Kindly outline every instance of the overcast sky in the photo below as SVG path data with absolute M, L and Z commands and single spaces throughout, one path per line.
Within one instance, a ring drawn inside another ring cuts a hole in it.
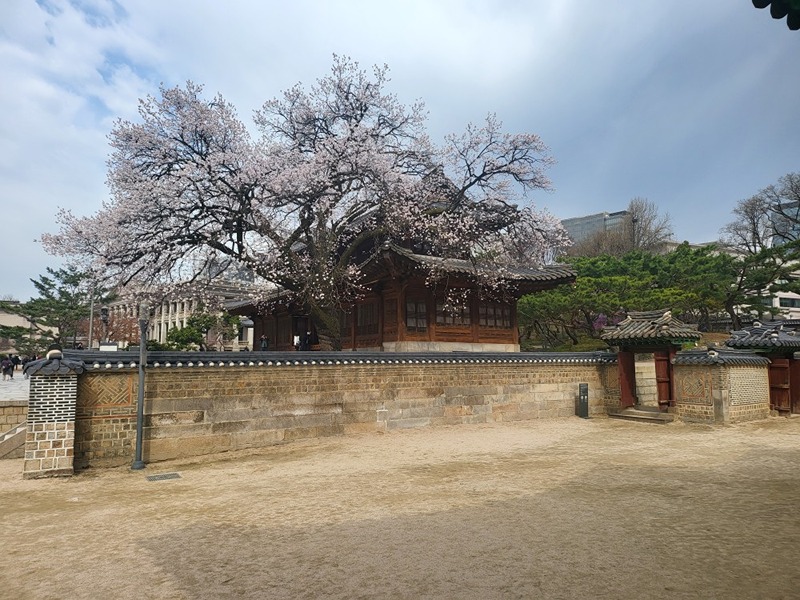
M 68 208 L 80 215 L 94 214 L 108 195 L 105 185 L 108 132 L 116 118 L 137 119 L 137 99 L 189 80 L 204 84 L 209 97 L 219 92 L 236 106 L 241 118 L 250 124 L 253 111 L 297 82 L 308 85 L 329 72 L 333 53 L 350 56 L 366 68 L 385 63 L 392 69 L 389 89 L 407 104 L 421 98 L 429 110 L 429 130 L 435 142 L 494 111 L 509 132 L 539 133 L 558 163 L 550 172 L 555 191 L 536 195 L 534 203 L 561 218 L 625 209 L 632 197 L 644 197 L 670 215 L 677 240 L 711 241 L 731 218 L 734 205 L 789 172 L 800 171 L 800 35 L 747 0 L 352 0 L 1 0 L 0 5 L 0 242 L 3 249 L 0 295 L 25 301 L 36 293 L 29 280 L 62 263 L 44 253 L 37 240 L 43 232 L 54 232 L 57 209 Z

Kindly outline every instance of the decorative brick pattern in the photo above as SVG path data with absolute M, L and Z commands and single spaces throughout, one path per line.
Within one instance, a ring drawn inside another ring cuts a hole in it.
M 98 406 L 131 406 L 135 404 L 136 396 L 137 377 L 131 377 L 127 371 L 122 373 L 91 373 L 78 379 L 78 395 L 79 401 L 77 409 L 79 415 L 85 407 L 93 409 Z
M 77 394 L 77 374 L 44 374 L 31 377 L 23 474 L 23 478 L 34 478 L 69 475 L 73 475 L 73 465 L 75 430 L 75 413 Z
M 676 377 L 676 394 L 679 401 L 684 404 L 712 405 L 712 400 L 711 395 L 712 391 L 711 374 L 706 367 L 685 367 L 680 370 L 680 375 Z
M 676 365 L 674 368 L 676 403 L 675 411 L 680 419 L 689 422 L 710 423 L 715 423 L 714 396 L 716 392 L 727 389 L 727 377 L 722 367 L 714 365 Z
M 758 368 L 738 367 L 740 368 L 731 368 L 729 372 L 730 400 L 732 405 L 755 404 L 769 404 L 769 388 L 768 373 L 767 369 L 762 368 Z
M 66 375 L 47 375 L 35 376 L 31 378 L 29 397 L 28 423 L 75 422 L 75 404 L 77 396 L 77 377 L 74 373 Z
M 97 461 L 104 461 L 115 464 L 121 464 L 132 459 L 136 433 L 136 402 L 138 390 L 138 374 L 136 370 L 128 368 L 123 370 L 90 372 L 82 374 L 78 379 L 78 395 L 76 413 L 75 468 L 83 468 Z

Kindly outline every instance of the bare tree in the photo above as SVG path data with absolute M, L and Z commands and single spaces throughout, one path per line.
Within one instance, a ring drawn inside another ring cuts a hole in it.
M 783 242 L 793 241 L 800 238 L 800 173 L 789 173 L 779 178 L 777 185 L 770 185 L 759 192 L 756 196 L 768 205 L 771 214 L 771 221 L 775 236 Z
M 765 308 L 761 301 L 781 291 L 797 292 L 800 288 L 800 282 L 795 278 L 800 265 L 800 243 L 798 234 L 800 221 L 800 174 L 790 174 L 781 177 L 777 185 L 771 185 L 749 198 L 739 201 L 733 211 L 734 220 L 720 230 L 720 241 L 732 259 L 731 265 L 735 274 L 735 282 L 728 291 L 725 308 L 731 317 L 734 328 L 740 327 L 740 313 L 773 312 L 772 308 Z
M 637 197 L 631 200 L 626 210 L 627 214 L 621 226 L 600 232 L 570 247 L 569 254 L 575 256 L 597 256 L 605 254 L 612 256 L 620 256 L 633 250 L 639 250 L 647 252 L 659 252 L 663 250 L 666 243 L 672 239 L 673 233 L 669 214 L 660 214 L 656 204 L 646 199 Z
M 673 233 L 670 217 L 668 213 L 661 215 L 656 204 L 644 198 L 637 197 L 631 200 L 627 209 L 633 250 L 641 250 L 651 252 L 661 251 L 666 243 L 672 239 Z
M 749 255 L 753 255 L 766 248 L 770 247 L 774 230 L 774 226 L 771 208 L 771 201 L 762 194 L 757 194 L 745 200 L 740 200 L 732 212 L 736 218 L 720 230 L 720 240 L 724 246 Z

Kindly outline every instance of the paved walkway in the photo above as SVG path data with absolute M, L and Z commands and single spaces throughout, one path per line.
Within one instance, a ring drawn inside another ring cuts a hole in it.
M 0 400 L 22 400 L 27 401 L 29 395 L 30 379 L 25 379 L 21 370 L 15 371 L 13 379 L 6 381 L 0 380 Z

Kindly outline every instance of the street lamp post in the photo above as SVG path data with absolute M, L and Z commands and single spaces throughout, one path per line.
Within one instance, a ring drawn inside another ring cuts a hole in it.
M 139 359 L 138 382 L 137 405 L 135 456 L 131 466 L 131 470 L 139 470 L 145 468 L 145 464 L 142 458 L 143 442 L 144 389 L 145 387 L 145 370 L 147 355 L 146 345 L 147 341 L 147 330 L 149 323 L 150 315 L 150 311 L 149 307 L 146 303 L 142 303 L 139 308 L 139 318 L 138 320 L 140 332 L 139 338 Z
M 94 285 L 91 290 L 90 307 L 90 311 L 88 331 L 87 347 L 91 350 L 93 347 L 93 328 L 94 310 L 95 290 Z
M 102 343 L 107 343 L 108 339 L 108 331 L 109 313 L 109 309 L 106 305 L 100 308 L 100 315 L 101 321 L 103 325 L 103 336 Z

